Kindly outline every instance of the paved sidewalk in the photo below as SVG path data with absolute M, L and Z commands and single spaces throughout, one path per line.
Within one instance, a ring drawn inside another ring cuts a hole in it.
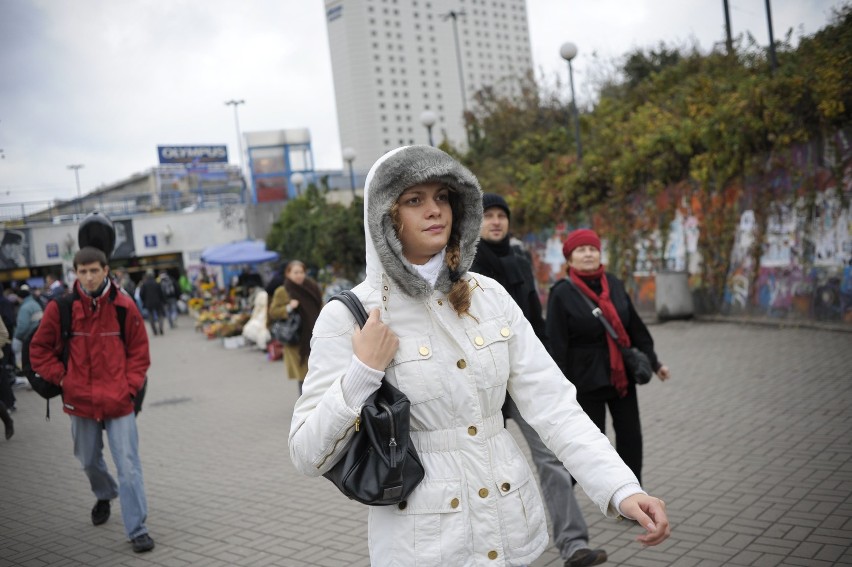
M 31 391 L 17 390 L 16 434 L 11 441 L 0 440 L 0 566 L 343 566 L 368 566 L 365 508 L 341 497 L 327 480 L 297 475 L 288 458 L 287 441 L 291 410 L 297 394 L 297 385 L 284 379 L 282 362 L 270 363 L 259 350 L 227 350 L 190 329 L 190 320 L 182 317 L 179 329 L 151 339 L 153 359 L 147 403 L 139 419 L 142 459 L 149 502 L 149 527 L 157 545 L 153 552 L 136 556 L 124 539 L 117 500 L 109 523 L 95 528 L 88 517 L 94 498 L 72 453 L 69 422 L 57 402 L 51 402 L 52 421 L 44 421 L 45 403 Z M 660 357 L 672 368 L 674 379 L 641 387 L 640 399 L 645 437 L 645 488 L 666 500 L 674 526 L 673 537 L 660 547 L 643 549 L 633 541 L 638 528 L 604 518 L 578 489 L 594 545 L 608 549 L 611 566 L 852 565 L 852 337 L 847 333 L 680 320 L 652 326 Z M 533 567 L 562 565 L 550 548 Z

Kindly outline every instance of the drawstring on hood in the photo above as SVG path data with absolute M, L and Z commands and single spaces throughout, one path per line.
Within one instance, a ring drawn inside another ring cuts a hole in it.
M 400 147 L 387 153 L 372 166 L 365 183 L 365 223 L 367 278 L 373 288 L 380 289 L 382 285 L 382 274 L 386 274 L 403 293 L 413 298 L 427 298 L 434 289 L 448 294 L 452 286 L 466 274 L 474 259 L 482 218 L 482 192 L 475 175 L 446 153 L 434 147 L 421 145 Z M 445 261 L 441 267 L 433 286 L 403 255 L 402 246 L 391 219 L 391 208 L 405 189 L 424 183 L 440 183 L 450 187 L 453 219 L 450 243 L 455 239 L 459 242 L 460 261 L 458 267 L 451 271 Z

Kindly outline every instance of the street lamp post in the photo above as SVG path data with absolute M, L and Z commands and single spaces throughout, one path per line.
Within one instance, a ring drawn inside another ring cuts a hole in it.
M 244 163 L 243 152 L 240 128 L 238 116 L 238 106 L 245 103 L 243 99 L 237 100 L 233 99 L 225 102 L 225 105 L 233 106 L 238 146 L 239 156 L 240 172 L 244 177 Z
M 433 138 L 432 133 L 432 126 L 436 123 L 437 119 L 437 115 L 433 111 L 429 110 L 424 110 L 420 116 L 420 120 L 422 124 L 426 127 L 428 135 L 428 141 L 430 146 L 434 146 Z
M 350 181 L 350 187 L 352 192 L 353 200 L 356 196 L 355 185 L 355 180 L 353 166 L 353 162 L 357 155 L 355 150 L 351 147 L 345 147 L 342 151 L 342 155 L 343 159 L 347 162 L 349 171 Z
M 75 175 L 77 193 L 78 201 L 78 209 L 82 209 L 81 196 L 81 190 L 79 176 L 79 170 L 85 166 L 82 164 L 73 164 L 67 166 L 67 169 L 70 169 L 74 171 Z M 82 212 L 82 210 L 79 211 Z
M 463 68 L 458 34 L 457 25 L 457 21 L 459 17 L 465 17 L 466 15 L 465 10 L 455 11 L 451 11 L 441 16 L 441 18 L 445 21 L 452 18 L 455 44 L 460 85 L 464 114 L 467 113 L 465 86 L 463 75 Z
M 560 55 L 567 61 L 569 70 L 569 79 L 571 91 L 571 99 L 575 130 L 575 138 L 577 149 L 577 153 L 578 161 L 582 161 L 582 149 L 580 133 L 579 119 L 574 87 L 572 61 L 577 54 L 577 49 L 576 45 L 570 42 L 565 42 L 560 49 Z

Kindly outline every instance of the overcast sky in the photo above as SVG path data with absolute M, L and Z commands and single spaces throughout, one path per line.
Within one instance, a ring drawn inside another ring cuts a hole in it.
M 79 173 L 83 193 L 157 165 L 156 145 L 228 144 L 231 163 L 239 162 L 233 109 L 223 103 L 231 99 L 245 99 L 238 112 L 242 131 L 309 127 L 317 169 L 342 167 L 323 0 L 0 0 L 0 204 L 68 198 L 76 195 L 74 172 L 66 168 L 70 164 L 85 164 Z M 567 67 L 559 55 L 559 46 L 571 40 L 580 48 L 574 66 L 578 98 L 589 100 L 594 78 L 631 49 L 656 46 L 660 41 L 676 46 L 698 45 L 705 52 L 724 39 L 723 0 L 527 0 L 535 72 L 551 83 L 567 77 Z M 830 20 L 832 9 L 843 4 L 843 0 L 772 0 L 774 35 L 781 39 L 791 27 L 795 37 L 814 34 Z M 761 45 L 769 43 L 764 0 L 729 0 L 734 36 L 751 33 Z M 371 164 L 357 164 L 356 169 L 368 169 Z

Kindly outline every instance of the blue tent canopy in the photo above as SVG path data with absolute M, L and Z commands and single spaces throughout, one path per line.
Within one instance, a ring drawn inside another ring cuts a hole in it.
M 267 250 L 264 241 L 260 240 L 244 240 L 227 244 L 208 247 L 202 252 L 201 259 L 204 263 L 216 265 L 255 264 L 277 260 L 279 256 L 276 252 Z

